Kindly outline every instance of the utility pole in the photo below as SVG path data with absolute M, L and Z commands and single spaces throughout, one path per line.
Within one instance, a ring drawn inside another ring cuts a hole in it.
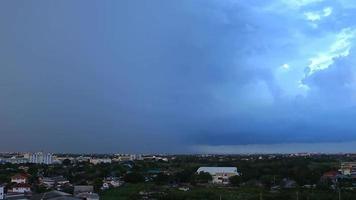
M 263 200 L 262 192 L 260 192 L 260 200 Z
M 341 191 L 339 187 L 338 198 L 340 200 L 341 200 Z
M 297 190 L 296 195 L 296 199 L 299 200 L 299 192 Z

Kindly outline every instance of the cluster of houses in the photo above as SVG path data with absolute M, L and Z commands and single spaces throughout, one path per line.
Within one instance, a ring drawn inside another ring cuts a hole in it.
M 93 186 L 73 186 L 67 179 L 62 176 L 48 177 L 39 177 L 39 185 L 53 191 L 41 194 L 46 196 L 46 198 L 40 197 L 40 194 L 32 194 L 31 187 L 29 181 L 30 175 L 23 173 L 19 173 L 11 177 L 11 183 L 6 185 L 0 185 L 0 199 L 24 199 L 22 200 L 31 199 L 35 199 L 37 198 L 42 200 L 46 199 L 51 200 L 50 196 L 54 198 L 62 197 L 59 199 L 67 200 L 65 199 L 73 200 L 77 199 L 84 200 L 99 200 L 99 195 L 93 192 L 94 190 Z M 122 186 L 124 182 L 117 177 L 108 177 L 103 179 L 103 184 L 101 188 L 103 190 L 112 188 L 116 188 Z M 61 188 L 66 187 L 66 186 L 75 188 L 73 195 L 67 193 L 61 192 Z
M 121 178 L 115 177 L 106 177 L 108 178 L 104 178 L 102 187 L 100 188 L 103 190 L 109 189 L 111 188 L 115 188 L 119 187 L 125 183 L 119 179 Z
M 329 171 L 323 174 L 321 180 L 326 182 L 327 181 L 331 182 L 334 186 L 338 182 L 347 180 L 348 181 L 352 184 L 353 187 L 356 186 L 356 162 L 342 162 L 338 171 Z
M 15 174 L 15 175 L 11 177 L 11 183 L 6 185 L 6 184 L 1 185 L 0 188 L 0 199 L 5 199 L 8 197 L 14 196 L 18 196 L 20 194 L 24 194 L 31 193 L 31 186 L 28 182 L 29 175 L 22 173 L 24 174 Z
M 15 175 L 11 177 L 11 184 L 7 191 L 9 193 L 26 193 L 31 192 L 31 186 L 28 182 L 29 175 L 25 174 L 15 174 Z
M 74 194 L 71 194 L 59 191 L 62 186 L 72 186 L 67 179 L 62 176 L 52 177 L 39 177 L 39 184 L 53 191 L 40 194 L 32 194 L 31 187 L 29 181 L 30 175 L 23 173 L 19 173 L 11 176 L 11 183 L 2 185 L 0 187 L 0 199 L 7 199 L 35 200 L 55 200 L 59 199 L 64 200 L 99 200 L 99 195 L 95 193 L 93 186 L 73 186 L 74 190 Z

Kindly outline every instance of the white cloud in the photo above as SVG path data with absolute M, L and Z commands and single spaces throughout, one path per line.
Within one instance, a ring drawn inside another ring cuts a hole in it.
M 327 7 L 323 9 L 323 16 L 326 17 L 331 15 L 333 11 L 334 10 L 330 7 Z
M 336 38 L 327 51 L 319 53 L 318 55 L 310 59 L 310 63 L 308 67 L 309 69 L 307 76 L 309 76 L 315 73 L 315 72 L 323 70 L 328 68 L 333 64 L 335 59 L 348 56 L 352 45 L 352 40 L 356 35 L 356 29 L 348 28 L 346 28 L 336 35 Z
M 288 70 L 290 67 L 290 65 L 288 64 L 283 64 L 281 67 L 284 69 Z
M 318 13 L 314 12 L 305 12 L 304 14 L 307 19 L 307 20 L 312 21 L 317 21 L 321 20 L 321 17 Z
M 307 91 L 311 88 L 310 87 L 302 82 L 303 81 L 299 81 L 298 84 L 298 88 L 300 88 Z
M 331 15 L 333 11 L 334 10 L 330 7 L 327 7 L 325 8 L 321 11 L 315 11 L 305 12 L 304 15 L 306 18 L 308 20 L 313 22 L 322 20 L 322 19 Z

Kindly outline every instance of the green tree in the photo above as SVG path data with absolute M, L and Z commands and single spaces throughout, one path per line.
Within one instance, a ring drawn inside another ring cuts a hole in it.
M 185 169 L 182 171 L 178 172 L 173 176 L 175 176 L 175 180 L 179 182 L 186 183 L 188 183 L 190 181 L 196 170 L 195 168 L 190 168 L 192 169 Z
M 101 187 L 102 187 L 103 182 L 101 178 L 96 178 L 94 181 L 93 187 L 94 185 L 94 190 L 97 192 L 99 192 Z
M 239 186 L 240 185 L 242 181 L 242 177 L 240 176 L 236 176 L 238 175 L 234 176 L 231 176 L 229 179 L 231 185 L 235 186 Z
M 71 160 L 67 159 L 64 159 L 62 163 L 63 165 L 67 166 L 71 165 Z
M 194 174 L 193 177 L 193 182 L 198 183 L 207 183 L 212 180 L 212 176 L 209 173 L 205 172 L 201 172 L 197 174 Z
M 131 173 L 127 173 L 124 177 L 124 181 L 130 183 L 136 183 L 143 182 L 144 180 L 144 178 L 142 174 L 137 172 L 133 172 Z
M 159 185 L 165 184 L 170 182 L 171 178 L 170 176 L 163 173 L 159 173 L 154 179 L 154 182 Z

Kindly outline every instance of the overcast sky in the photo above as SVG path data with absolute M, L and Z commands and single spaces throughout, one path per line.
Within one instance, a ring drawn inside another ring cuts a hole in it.
M 356 55 L 354 46 L 356 38 L 356 2 L 352 0 L 236 0 L 106 0 L 88 1 L 84 0 L 42 1 L 1 0 L 0 8 L 0 151 L 111 152 L 187 152 L 226 152 L 233 153 L 256 151 L 290 151 L 289 143 L 298 146 L 295 151 L 356 151 L 356 91 Z M 342 148 L 340 144 L 349 144 L 348 148 Z

